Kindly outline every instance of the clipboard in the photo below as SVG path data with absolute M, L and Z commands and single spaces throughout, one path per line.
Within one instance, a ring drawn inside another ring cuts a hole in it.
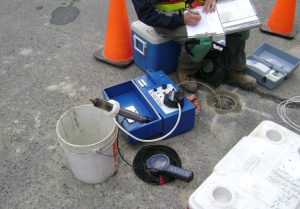
M 200 13 L 202 17 L 201 21 L 195 26 L 186 26 L 187 30 L 188 37 L 190 38 L 202 36 L 221 36 L 227 34 L 236 32 L 260 26 L 261 24 L 260 20 L 258 16 L 255 8 L 250 0 L 219 0 L 217 3 L 215 12 L 207 14 L 203 12 L 203 7 L 192 8 L 192 10 Z

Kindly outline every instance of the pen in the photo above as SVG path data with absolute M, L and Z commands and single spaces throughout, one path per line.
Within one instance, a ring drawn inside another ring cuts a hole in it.
M 198 15 L 199 15 L 199 13 L 195 11 L 190 10 L 192 9 L 187 8 L 185 9 L 193 14 Z

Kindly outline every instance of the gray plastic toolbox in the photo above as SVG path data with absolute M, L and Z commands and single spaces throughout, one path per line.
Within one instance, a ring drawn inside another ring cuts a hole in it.
M 247 64 L 246 72 L 256 78 L 258 83 L 259 83 L 270 89 L 273 89 L 284 81 L 284 79 L 288 78 L 297 67 L 300 63 L 300 59 L 285 52 L 267 43 L 263 43 L 256 51 L 248 56 L 246 66 Z

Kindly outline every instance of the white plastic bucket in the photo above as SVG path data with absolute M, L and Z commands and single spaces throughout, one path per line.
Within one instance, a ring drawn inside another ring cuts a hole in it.
M 65 151 L 68 161 L 69 166 L 76 178 L 85 183 L 94 184 L 103 182 L 115 173 L 117 169 L 117 148 L 116 144 L 117 132 L 117 128 L 112 117 L 106 114 L 104 110 L 97 108 L 92 105 L 82 105 L 71 109 L 64 113 L 57 122 L 56 131 L 58 136 L 58 140 L 61 146 Z

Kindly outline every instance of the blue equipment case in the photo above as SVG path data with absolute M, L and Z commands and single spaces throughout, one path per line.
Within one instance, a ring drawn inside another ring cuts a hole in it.
M 267 43 L 263 43 L 256 51 L 250 54 L 247 58 L 247 65 L 246 72 L 252 76 L 255 77 L 258 82 L 269 89 L 273 89 L 279 85 L 295 71 L 300 62 L 300 59 L 285 52 Z
M 141 68 L 141 69 L 147 73 L 149 71 L 158 71 L 163 70 L 165 74 L 169 74 L 177 70 L 178 61 L 178 57 L 181 49 L 180 44 L 176 42 L 166 38 L 161 37 L 154 29 L 154 28 L 144 24 L 140 21 L 134 21 L 131 26 L 132 35 L 133 55 L 135 64 Z
M 118 101 L 121 107 L 138 113 L 152 119 L 152 121 L 148 123 L 141 123 L 126 119 L 120 116 L 118 117 L 118 121 L 123 123 L 123 127 L 134 136 L 144 139 L 148 139 L 151 137 L 158 137 L 167 134 L 174 126 L 177 120 L 178 114 L 178 108 L 169 108 L 163 104 L 163 98 L 165 94 L 173 90 L 178 90 L 177 86 L 161 71 L 155 72 L 148 72 L 148 74 L 136 78 L 132 80 L 117 84 L 103 89 L 103 95 L 105 99 L 112 99 Z M 177 127 L 170 136 L 174 136 L 191 129 L 194 127 L 195 112 L 195 106 L 185 97 L 181 115 L 181 119 Z M 137 141 L 128 136 L 128 143 L 131 144 Z

